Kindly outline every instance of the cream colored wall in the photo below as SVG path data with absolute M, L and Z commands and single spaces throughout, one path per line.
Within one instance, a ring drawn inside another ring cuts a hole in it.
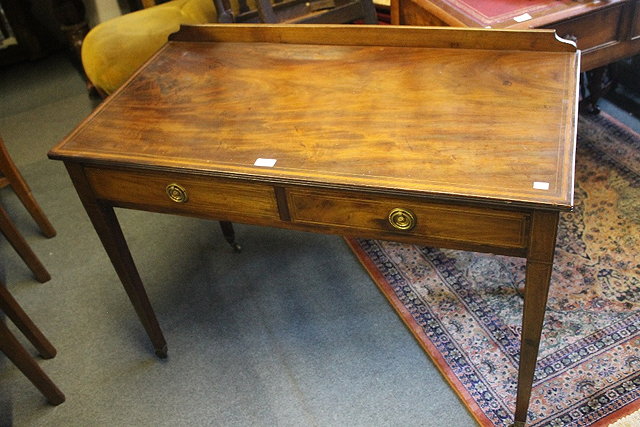
M 92 28 L 98 24 L 127 12 L 127 10 L 123 10 L 126 6 L 121 7 L 118 0 L 82 0 L 86 8 L 86 16 L 90 27 Z

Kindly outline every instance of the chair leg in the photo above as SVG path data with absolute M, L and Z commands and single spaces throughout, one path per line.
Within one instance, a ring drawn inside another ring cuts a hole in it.
M 57 387 L 40 367 L 9 330 L 4 322 L 0 322 L 0 349 L 18 368 L 40 391 L 52 405 L 58 405 L 65 401 L 65 396 Z
M 25 240 L 12 222 L 4 209 L 0 206 L 0 230 L 34 274 L 37 280 L 42 283 L 46 282 L 51 278 L 48 272 L 31 249 Z
M 46 359 L 53 358 L 56 354 L 56 349 L 47 339 L 44 335 L 28 316 L 6 288 L 0 284 L 0 308 L 6 315 L 18 328 L 33 345 L 41 356 Z
M 239 253 L 242 249 L 240 245 L 235 241 L 235 234 L 232 223 L 227 221 L 220 221 L 220 226 L 222 230 L 223 235 L 226 241 L 228 242 L 235 252 Z
M 30 189 L 9 155 L 1 138 L 0 139 L 0 171 L 7 179 L 16 194 L 35 221 L 45 236 L 50 238 L 56 236 L 56 231 L 34 198 Z

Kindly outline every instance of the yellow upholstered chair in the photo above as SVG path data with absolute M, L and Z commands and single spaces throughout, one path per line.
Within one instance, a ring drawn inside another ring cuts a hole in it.
M 200 24 L 218 22 L 269 22 L 346 23 L 360 20 L 365 23 L 375 23 L 375 9 L 371 0 L 173 0 L 121 16 L 102 23 L 89 31 L 83 42 L 81 52 L 82 63 L 87 77 L 98 92 L 103 98 L 113 92 L 125 82 L 130 76 L 166 42 L 170 34 L 177 31 L 181 24 Z M 232 223 L 221 221 L 220 224 L 225 238 L 235 251 L 239 251 L 240 247 L 235 241 Z M 143 5 L 153 0 L 144 0 Z
M 166 42 L 169 35 L 178 30 L 181 24 L 200 24 L 218 22 L 228 22 L 347 23 L 356 21 L 368 24 L 377 24 L 376 10 L 371 0 L 173 0 L 115 18 L 100 24 L 91 30 L 84 39 L 81 52 L 82 62 L 87 77 L 101 95 L 106 96 L 118 88 L 155 52 Z M 144 5 L 154 0 L 144 0 Z
M 100 24 L 91 30 L 84 39 L 81 52 L 82 63 L 87 77 L 101 96 L 106 97 L 118 88 L 148 59 L 162 46 L 166 43 L 169 35 L 178 30 L 181 24 L 200 24 L 216 22 L 217 15 L 212 0 L 174 0 L 169 2 L 153 6 L 115 18 Z M 225 238 L 235 251 L 239 252 L 241 248 L 235 241 L 235 234 L 231 222 L 221 221 L 220 225 Z
M 83 41 L 81 54 L 83 67 L 88 78 L 102 96 L 110 94 L 123 84 L 131 75 L 167 41 L 168 35 L 178 30 L 181 24 L 199 24 L 215 22 L 217 15 L 212 0 L 175 0 L 127 14 L 104 22 L 91 29 Z

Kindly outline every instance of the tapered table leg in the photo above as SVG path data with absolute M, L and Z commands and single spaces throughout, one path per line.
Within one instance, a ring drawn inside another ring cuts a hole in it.
M 87 181 L 82 167 L 74 164 L 67 164 L 67 169 L 80 198 L 95 229 L 105 249 L 138 316 L 154 346 L 156 355 L 161 358 L 167 357 L 167 345 L 128 247 L 114 211 L 112 207 L 102 203 L 94 197 L 90 186 Z
M 553 263 L 559 214 L 558 212 L 544 211 L 534 211 L 532 218 L 529 247 L 527 262 L 520 357 L 515 417 L 515 426 L 517 427 L 525 425 L 538 353 Z

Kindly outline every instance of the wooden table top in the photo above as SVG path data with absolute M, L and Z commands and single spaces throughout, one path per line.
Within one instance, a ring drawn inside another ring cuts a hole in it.
M 567 210 L 572 206 L 579 54 L 574 46 L 557 40 L 551 31 L 514 31 L 450 28 L 443 29 L 377 26 L 332 26 L 210 25 L 183 28 L 137 73 L 49 154 L 51 158 L 88 163 L 190 172 L 201 175 L 225 176 L 272 182 L 341 188 Z M 255 166 L 257 159 L 275 159 L 274 166 Z

